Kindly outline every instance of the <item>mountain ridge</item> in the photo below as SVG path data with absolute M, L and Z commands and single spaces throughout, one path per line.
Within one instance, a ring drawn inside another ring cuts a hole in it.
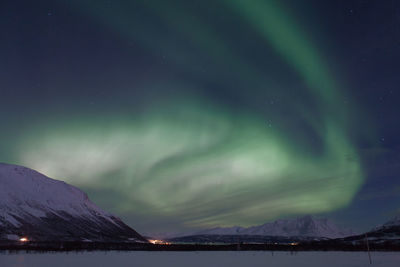
M 340 228 L 328 219 L 318 219 L 310 215 L 305 215 L 307 216 L 299 217 L 294 219 L 278 220 L 260 225 L 248 227 L 247 228 L 238 226 L 229 228 L 216 228 L 195 233 L 198 234 L 234 234 L 249 235 L 272 236 L 283 236 L 287 237 L 292 236 L 307 237 L 315 237 L 336 238 L 343 237 L 354 234 L 352 231 Z
M 239 235 L 246 236 L 267 236 L 274 237 L 272 236 L 287 237 L 300 237 L 333 238 L 341 238 L 357 234 L 351 230 L 339 227 L 331 221 L 327 219 L 321 219 L 308 215 L 307 215 L 293 219 L 280 219 L 272 222 L 268 222 L 261 225 L 246 227 L 237 226 L 229 227 L 218 227 L 188 232 L 175 232 L 169 233 L 147 234 L 150 236 L 154 236 L 158 238 L 165 238 L 170 239 L 178 237 L 191 236 L 204 236 L 211 235 L 220 236 L 224 235 L 229 236 Z
M 46 240 L 59 240 L 77 241 L 81 240 L 92 241 L 128 241 L 147 242 L 147 240 L 127 225 L 119 218 L 101 209 L 88 198 L 87 194 L 78 188 L 61 181 L 50 178 L 34 170 L 22 166 L 0 163 L 0 239 L 8 239 L 27 235 L 30 239 L 39 241 Z

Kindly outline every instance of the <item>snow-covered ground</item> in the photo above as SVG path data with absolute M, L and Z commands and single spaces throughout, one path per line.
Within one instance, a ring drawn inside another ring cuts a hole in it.
M 138 252 L 100 252 L 66 253 L 28 254 L 22 252 L 17 254 L 0 254 L 0 266 L 4 267 L 13 266 L 23 267 L 27 266 L 38 267 L 53 266 L 62 267 L 72 266 L 76 267 L 99 266 L 138 266 L 142 267 L 153 266 L 191 266 L 195 267 L 200 266 L 214 267 L 228 266 L 232 267 L 239 266 L 263 267 L 267 266 L 276 267 L 283 266 L 294 267 L 335 267 L 339 266 L 344 267 L 348 266 L 355 267 L 377 266 L 388 267 L 398 267 L 400 262 L 400 253 L 392 252 L 372 252 L 372 265 L 369 264 L 368 255 L 366 252 L 298 252 L 296 255 L 289 252 L 271 252 L 269 251 L 257 252 L 149 252 L 136 251 Z

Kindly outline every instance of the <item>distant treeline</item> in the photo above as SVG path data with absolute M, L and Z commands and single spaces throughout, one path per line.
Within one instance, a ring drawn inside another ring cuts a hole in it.
M 0 251 L 14 253 L 19 251 L 34 252 L 61 252 L 84 251 L 240 251 L 288 251 L 292 252 L 303 251 L 366 251 L 367 247 L 362 244 L 345 244 L 334 242 L 325 241 L 323 242 L 318 242 L 300 243 L 296 245 L 284 244 L 207 244 L 171 244 L 167 245 L 139 243 L 123 243 L 101 242 L 28 242 L 24 243 L 10 242 L 0 244 Z M 370 250 L 379 251 L 400 251 L 400 245 L 389 242 L 376 244 L 370 244 Z

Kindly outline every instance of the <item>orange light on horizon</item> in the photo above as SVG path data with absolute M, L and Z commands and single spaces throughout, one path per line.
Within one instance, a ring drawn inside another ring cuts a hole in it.
M 21 242 L 25 242 L 29 241 L 27 237 L 22 237 L 18 240 Z
M 171 244 L 162 240 L 156 240 L 158 239 L 154 240 L 150 239 L 148 241 L 153 244 L 167 245 Z

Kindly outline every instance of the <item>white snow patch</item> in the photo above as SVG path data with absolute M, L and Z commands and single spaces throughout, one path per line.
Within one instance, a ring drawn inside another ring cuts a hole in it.
M 14 240 L 15 241 L 20 239 L 20 237 L 14 234 L 8 234 L 7 236 L 6 234 L 6 239 L 10 240 Z

